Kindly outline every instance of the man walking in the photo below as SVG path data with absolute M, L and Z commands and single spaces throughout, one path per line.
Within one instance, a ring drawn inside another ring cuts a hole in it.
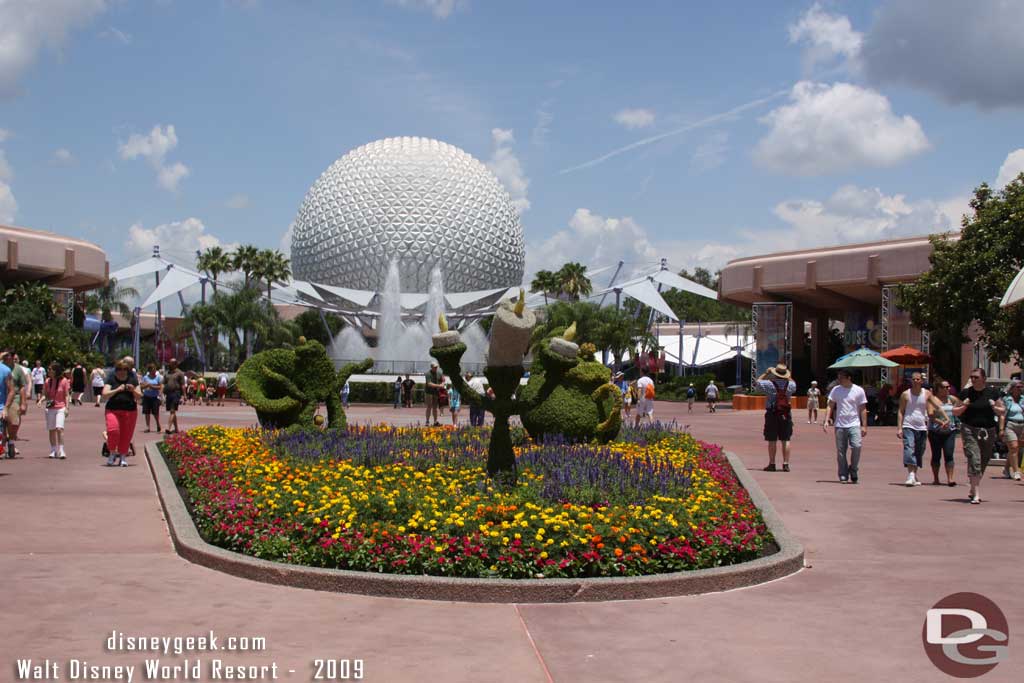
M 415 385 L 415 381 L 411 379 L 410 375 L 407 374 L 404 381 L 402 382 L 403 398 L 403 406 L 411 409 L 413 401 L 413 394 Z
M 653 379 L 649 376 L 649 372 L 646 367 L 642 371 L 642 376 L 638 379 L 636 383 L 638 399 L 637 398 L 636 414 L 634 420 L 634 428 L 639 427 L 641 420 L 646 417 L 649 422 L 653 422 L 653 418 L 655 391 L 655 387 Z
M 163 393 L 165 397 L 165 406 L 168 412 L 167 427 L 164 434 L 177 433 L 179 429 L 177 413 L 182 397 L 182 393 L 187 381 L 185 374 L 179 369 L 176 358 L 171 358 L 168 363 L 168 369 L 163 379 Z
M 41 360 L 35 360 L 35 367 L 32 368 L 31 373 L 32 382 L 34 390 L 34 394 L 33 399 L 37 401 L 39 400 L 43 393 L 44 384 L 46 379 L 46 370 L 43 368 Z
M 899 428 L 897 436 L 903 443 L 903 463 L 908 472 L 905 485 L 909 487 L 922 485 L 917 478 L 917 471 L 923 464 L 923 457 L 927 441 L 928 406 L 933 400 L 931 392 L 923 388 L 923 374 L 915 371 L 911 377 L 911 387 L 905 390 L 900 397 L 897 418 Z
M 688 413 L 692 413 L 693 408 L 695 401 L 696 392 L 693 383 L 690 383 L 687 389 L 686 394 Z
M 863 438 L 867 436 L 867 395 L 861 387 L 853 383 L 852 375 L 849 370 L 841 369 L 838 373 L 839 384 L 832 389 L 828 397 L 828 404 L 823 422 L 823 431 L 827 431 L 829 424 L 834 425 L 839 478 L 840 482 L 858 484 L 858 470 Z M 846 460 L 848 448 L 850 452 L 850 459 Z
M 780 363 L 757 378 L 757 386 L 767 395 L 763 435 L 768 444 L 769 463 L 763 471 L 776 472 L 777 442 L 782 441 L 783 471 L 790 472 L 790 446 L 793 430 L 790 399 L 796 390 L 796 384 L 792 381 L 790 372 L 785 364 Z
M 475 376 L 470 372 L 466 372 L 466 379 L 469 387 L 481 397 L 486 396 L 486 387 L 482 376 Z M 471 426 L 479 427 L 484 425 L 485 411 L 482 406 L 470 403 L 470 422 Z
M 712 380 L 708 384 L 705 391 L 705 397 L 707 404 L 709 413 L 713 413 L 716 412 L 716 405 L 719 395 L 716 383 Z
M 426 425 L 440 426 L 439 417 L 439 391 L 442 387 L 443 375 L 436 361 L 432 361 L 430 368 L 425 377 L 425 387 Z
M 13 458 L 19 452 L 12 442 L 18 441 L 18 434 L 22 418 L 26 414 L 30 393 L 31 377 L 28 369 L 21 365 L 17 353 L 12 353 L 11 371 L 12 393 L 9 399 L 9 408 L 6 413 L 7 417 L 7 432 L 11 443 L 9 452 L 5 455 L 9 458 Z
M 821 393 L 819 389 L 816 381 L 812 381 L 811 386 L 807 392 L 807 396 L 808 424 L 817 423 L 819 407 L 819 402 Z
M 997 389 L 986 386 L 987 378 L 985 371 L 980 368 L 974 368 L 970 374 L 970 386 L 962 392 L 962 403 L 953 409 L 953 414 L 960 418 L 964 453 L 967 459 L 970 484 L 969 498 L 972 504 L 980 504 L 980 483 L 992 454 L 997 434 L 997 417 L 1003 417 L 1006 411 Z

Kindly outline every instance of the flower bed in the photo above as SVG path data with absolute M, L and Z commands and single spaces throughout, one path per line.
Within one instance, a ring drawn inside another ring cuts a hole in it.
M 703 443 L 686 434 L 655 430 L 624 433 L 623 440 L 601 447 L 550 442 L 517 448 L 519 483 L 504 490 L 492 486 L 485 473 L 487 434 L 480 429 L 353 427 L 346 433 L 302 432 L 288 435 L 213 426 L 169 437 L 163 449 L 188 497 L 199 532 L 213 545 L 261 558 L 297 564 L 377 572 L 489 578 L 636 576 L 727 565 L 760 557 L 774 546 L 760 515 L 717 446 Z

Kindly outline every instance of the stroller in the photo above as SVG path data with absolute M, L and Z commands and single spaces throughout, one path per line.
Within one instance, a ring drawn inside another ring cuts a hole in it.
M 102 441 L 101 455 L 109 461 L 111 456 L 111 453 L 107 444 L 107 433 L 105 430 L 102 434 L 103 443 Z M 135 447 L 132 441 L 129 446 L 129 450 L 128 457 L 134 457 L 136 453 Z M 126 467 L 127 464 L 123 458 L 119 464 Z M 109 465 L 116 466 L 117 463 L 112 463 L 108 462 Z

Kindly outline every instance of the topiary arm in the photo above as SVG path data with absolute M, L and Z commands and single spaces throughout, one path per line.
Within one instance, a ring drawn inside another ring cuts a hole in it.
M 337 373 L 338 387 L 343 387 L 353 374 L 365 372 L 374 366 L 374 361 L 371 357 L 364 360 L 350 363 L 342 367 Z
M 622 394 L 620 389 L 612 383 L 606 383 L 597 388 L 591 395 L 597 406 L 599 415 L 602 419 L 596 429 L 597 439 L 603 443 L 609 441 L 619 433 L 622 423 L 621 413 L 622 405 Z M 609 414 L 605 415 L 605 401 L 609 398 L 613 399 L 613 407 Z
M 273 393 L 282 393 L 289 397 L 300 400 L 305 400 L 305 395 L 289 378 L 263 365 L 258 368 L 259 373 L 262 377 L 264 384 L 264 393 L 271 393 L 265 390 L 270 388 L 279 390 Z
M 482 407 L 486 410 L 493 413 L 494 399 L 476 392 L 462 377 L 460 363 L 461 358 L 466 350 L 466 345 L 460 342 L 449 346 L 431 349 L 431 355 L 437 359 L 442 370 L 452 383 L 453 387 L 458 391 L 463 401 L 473 406 Z

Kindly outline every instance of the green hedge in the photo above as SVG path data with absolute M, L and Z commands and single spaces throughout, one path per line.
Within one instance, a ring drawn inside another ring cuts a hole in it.
M 350 391 L 349 398 L 349 403 L 366 403 L 393 404 L 394 400 L 393 380 L 389 382 L 349 382 Z M 414 403 L 424 403 L 424 385 L 418 382 L 413 389 L 413 397 Z
M 714 374 L 708 373 L 703 375 L 671 376 L 664 381 L 656 385 L 656 400 L 679 401 L 685 401 L 687 388 L 692 382 L 696 393 L 696 400 L 704 401 L 706 386 L 714 381 L 719 390 L 719 401 L 730 401 L 732 396 L 731 392 L 726 391 L 724 383 L 716 380 Z

